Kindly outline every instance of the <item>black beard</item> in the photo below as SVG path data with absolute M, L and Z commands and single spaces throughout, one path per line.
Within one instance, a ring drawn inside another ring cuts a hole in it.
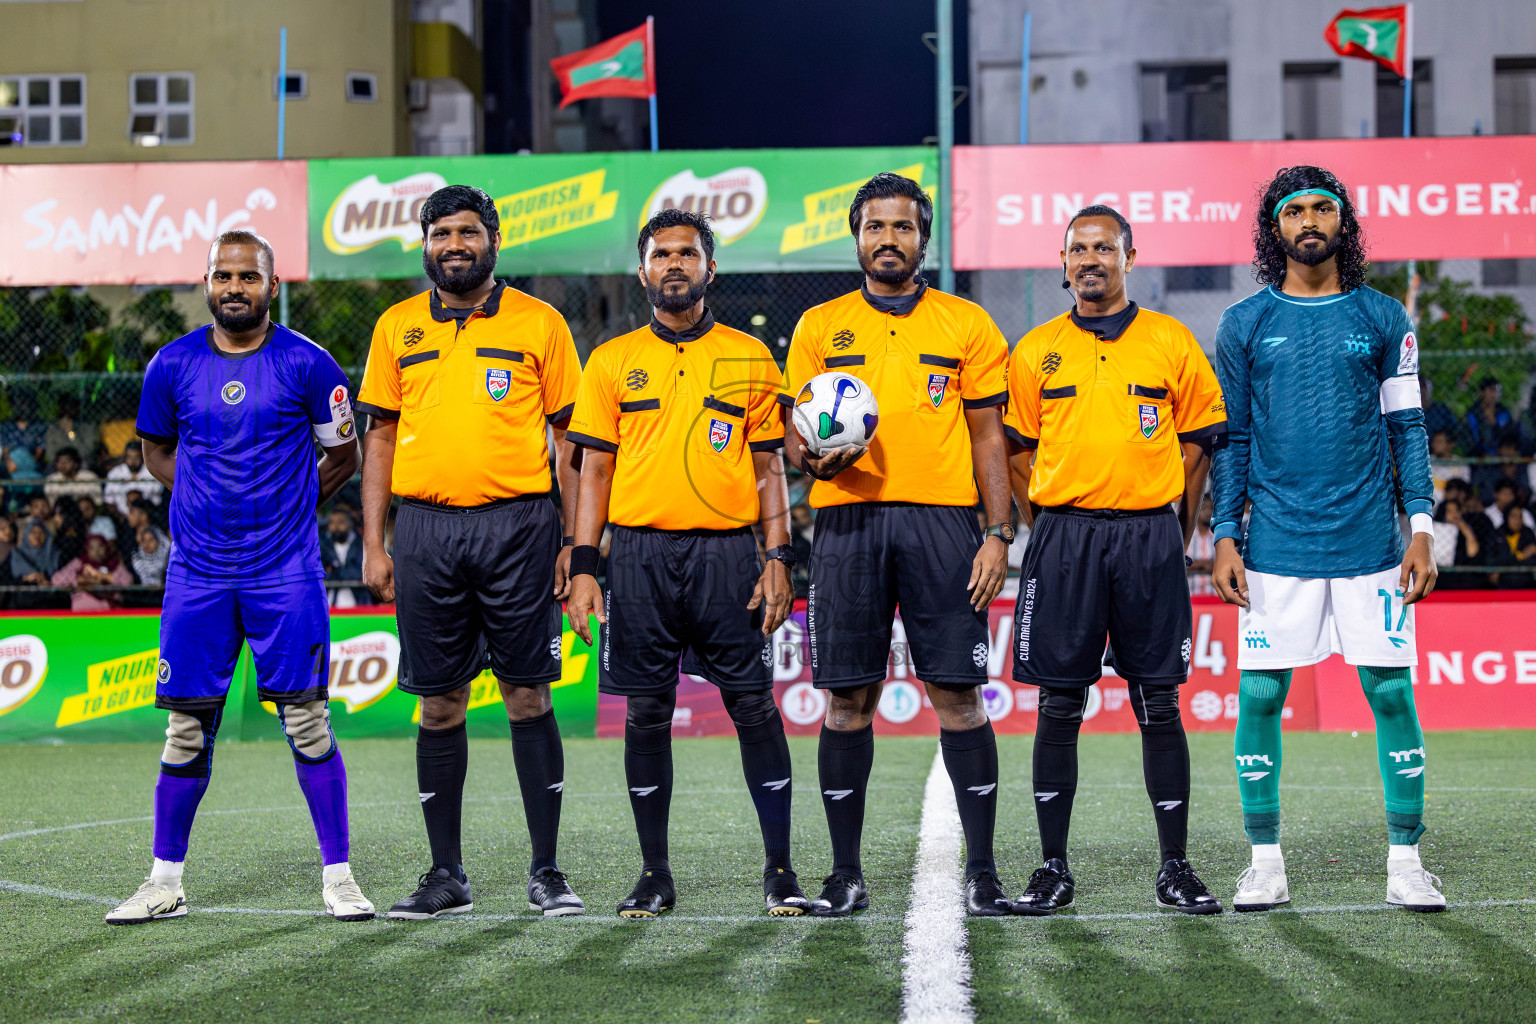
M 681 313 L 692 308 L 703 298 L 708 288 L 709 279 L 707 275 L 702 280 L 696 281 L 690 280 L 685 293 L 670 293 L 665 291 L 666 280 L 659 285 L 653 285 L 647 277 L 646 290 L 647 300 L 656 309 L 669 314 Z
M 1075 287 L 1075 294 L 1079 299 L 1094 302 L 1104 299 L 1108 295 L 1107 279 L 1103 277 L 1097 277 Z
M 1282 235 L 1280 239 L 1282 247 L 1287 257 L 1305 266 L 1312 267 L 1319 265 L 1335 255 L 1343 245 L 1343 232 L 1341 231 L 1327 239 L 1321 248 L 1305 250 Z
M 925 257 L 926 246 L 924 245 L 909 259 L 905 259 L 899 268 L 892 270 L 883 269 L 876 266 L 874 254 L 866 256 L 863 250 L 856 248 L 856 255 L 862 271 L 871 279 L 879 283 L 890 286 L 900 286 L 905 284 L 918 273 Z M 881 247 L 879 251 L 896 247 Z
M 207 303 L 210 312 L 219 328 L 228 334 L 242 334 L 253 330 L 262 324 L 268 313 L 270 305 L 270 297 L 262 293 L 256 297 L 248 312 L 233 312 L 234 307 L 225 307 L 208 296 Z
M 477 258 L 467 268 L 457 267 L 451 270 L 445 269 L 424 250 L 422 260 L 424 270 L 427 275 L 440 290 L 449 294 L 462 295 L 472 292 L 484 284 L 494 271 L 497 260 L 497 253 L 493 248 Z

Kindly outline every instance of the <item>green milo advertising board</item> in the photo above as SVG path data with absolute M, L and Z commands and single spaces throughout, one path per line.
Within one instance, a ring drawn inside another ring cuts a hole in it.
M 164 736 L 166 713 L 153 707 L 159 656 L 159 618 L 156 613 L 108 615 L 0 616 L 0 742 L 74 742 L 158 740 Z M 415 735 L 419 714 L 418 699 L 398 690 L 399 643 L 392 615 L 337 614 L 331 618 L 330 701 L 333 727 L 340 737 L 402 737 Z M 564 736 L 595 736 L 597 693 L 597 657 L 576 638 L 566 621 L 562 634 L 563 674 L 553 688 L 554 710 Z M 249 648 L 243 649 L 234 671 L 220 739 L 280 739 L 281 733 L 273 706 L 258 701 Z M 468 722 L 471 736 L 506 738 L 506 719 L 496 679 L 487 671 L 471 682 Z
M 654 212 L 671 207 L 708 212 L 717 236 L 716 258 L 721 273 L 856 270 L 847 220 L 848 205 L 857 187 L 877 172 L 894 171 L 915 179 L 932 194 L 937 188 L 937 151 L 926 147 L 648 152 L 518 156 L 412 157 L 309 161 L 310 277 L 317 280 L 422 277 L 420 207 L 428 195 L 447 184 L 469 184 L 486 190 L 498 204 L 503 238 L 497 272 L 502 275 L 627 273 L 638 263 L 634 245 L 639 228 Z

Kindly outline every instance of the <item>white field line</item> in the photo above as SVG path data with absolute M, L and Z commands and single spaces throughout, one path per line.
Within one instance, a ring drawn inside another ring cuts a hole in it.
M 904 940 L 901 1024 L 969 1024 L 973 1019 L 970 984 L 971 968 L 966 942 L 960 822 L 954 792 L 940 750 L 936 754 L 925 788 L 911 898 L 907 913 Z

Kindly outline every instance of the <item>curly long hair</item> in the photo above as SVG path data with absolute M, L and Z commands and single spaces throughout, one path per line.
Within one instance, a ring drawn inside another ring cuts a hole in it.
M 1311 165 L 1299 165 L 1280 169 L 1264 190 L 1258 202 L 1257 220 L 1254 232 L 1254 257 L 1255 279 L 1262 285 L 1281 286 L 1285 278 L 1287 265 L 1286 254 L 1276 231 L 1277 223 L 1273 213 L 1274 206 L 1291 193 L 1310 188 L 1324 188 L 1338 195 L 1341 204 L 1342 242 L 1335 255 L 1342 290 L 1348 292 L 1365 285 L 1369 265 L 1363 236 L 1350 192 L 1329 170 Z

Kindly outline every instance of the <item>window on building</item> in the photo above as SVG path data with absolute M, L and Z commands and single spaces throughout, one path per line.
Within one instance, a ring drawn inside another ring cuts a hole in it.
M 273 79 L 273 93 L 274 99 L 278 98 L 280 87 L 288 100 L 301 100 L 307 98 L 307 72 L 289 70 L 286 74 L 285 89 L 280 82 L 281 76 L 274 74 Z
M 1336 138 L 1343 136 L 1342 115 L 1341 69 L 1338 61 L 1308 63 L 1286 63 L 1283 68 L 1283 115 L 1285 140 Z
M 346 98 L 349 102 L 372 103 L 377 101 L 377 84 L 376 77 L 373 73 L 349 72 L 346 77 Z
M 1403 133 L 1403 119 L 1404 89 L 1402 80 L 1388 69 L 1378 66 L 1376 70 L 1376 132 L 1378 137 L 1401 137 Z M 1434 136 L 1434 109 L 1432 60 L 1424 59 L 1413 61 L 1414 75 L 1412 90 L 1411 136 Z
M 81 75 L 32 75 L 0 78 L 0 145 L 51 146 L 78 146 L 85 144 L 85 77 Z
M 1184 141 L 1225 140 L 1229 138 L 1227 68 L 1225 63 L 1210 64 L 1142 65 L 1140 77 L 1142 141 Z
M 1536 57 L 1505 57 L 1494 59 L 1494 99 L 1495 103 L 1494 132 L 1501 135 L 1536 133 Z
M 1206 292 L 1231 290 L 1231 267 L 1226 265 L 1173 267 L 1165 267 L 1165 289 L 1169 292 Z
M 194 140 L 194 77 L 187 73 L 132 74 L 129 89 L 130 109 L 129 134 L 135 144 L 147 146 L 191 144 Z
M 1481 283 L 1485 287 L 1525 287 L 1536 286 L 1536 259 L 1484 259 L 1482 263 Z

